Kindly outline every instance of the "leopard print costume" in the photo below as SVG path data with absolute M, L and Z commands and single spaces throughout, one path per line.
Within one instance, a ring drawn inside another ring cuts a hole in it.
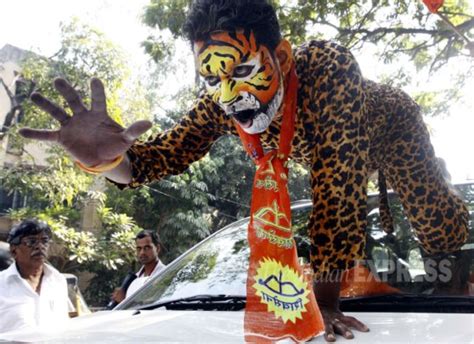
M 367 196 L 366 191 L 368 176 L 375 171 L 380 171 L 398 194 L 422 247 L 429 253 L 448 252 L 459 249 L 467 239 L 468 211 L 464 204 L 449 188 L 437 163 L 418 105 L 402 91 L 364 79 L 354 58 L 347 49 L 327 41 L 312 41 L 294 50 L 294 54 L 299 82 L 297 119 L 290 158 L 311 167 L 313 210 L 310 218 L 309 233 L 312 242 L 311 260 L 317 278 L 332 272 L 351 268 L 356 260 L 364 258 Z M 207 94 L 203 93 L 189 112 L 171 129 L 158 135 L 152 140 L 135 144 L 128 152 L 132 166 L 133 181 L 128 186 L 133 187 L 159 179 L 169 174 L 179 174 L 188 168 L 191 163 L 203 157 L 218 138 L 226 134 L 237 135 L 234 123 Z M 268 129 L 260 135 L 263 147 L 268 150 L 278 147 L 281 118 L 277 115 Z

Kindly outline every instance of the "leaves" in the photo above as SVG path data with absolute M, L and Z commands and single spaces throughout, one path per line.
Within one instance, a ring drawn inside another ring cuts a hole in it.
M 472 60 L 474 52 L 474 42 L 469 45 L 467 41 L 474 39 L 474 18 L 472 14 L 472 2 L 465 0 L 446 1 L 439 12 L 457 27 L 456 29 L 464 38 L 457 34 L 440 16 L 431 14 L 421 1 L 398 0 L 330 1 L 311 0 L 305 1 L 274 1 L 283 36 L 293 44 L 298 45 L 310 39 L 324 39 L 333 40 L 349 48 L 356 54 L 361 54 L 368 48 L 375 47 L 374 56 L 388 65 L 398 65 L 407 58 L 407 63 L 402 64 L 415 66 L 417 72 L 434 76 L 441 71 L 462 65 L 466 66 L 466 74 L 472 74 L 474 67 Z M 153 0 L 145 10 L 144 21 L 146 25 L 172 33 L 172 38 L 181 37 L 182 33 L 180 28 L 184 20 L 184 14 L 191 1 Z M 160 33 L 159 40 L 148 39 L 146 43 L 148 53 L 159 63 L 173 57 L 177 54 L 168 49 L 173 43 Z M 427 113 L 436 114 L 456 102 L 458 98 L 450 98 L 454 88 L 459 86 L 458 78 L 451 85 L 447 83 L 443 85 L 444 89 L 432 104 L 431 108 L 426 108 Z M 390 75 L 380 75 L 380 79 L 387 79 Z M 388 66 L 387 70 L 392 70 L 394 66 Z
M 18 135 L 17 130 L 20 126 L 49 129 L 58 128 L 58 123 L 47 114 L 35 107 L 28 99 L 21 103 L 24 113 L 23 120 L 9 131 L 9 142 L 15 141 L 17 151 L 23 156 L 21 160 L 0 171 L 0 180 L 3 188 L 12 194 L 15 190 L 28 199 L 28 207 L 10 210 L 9 216 L 17 221 L 29 217 L 37 217 L 49 223 L 53 231 L 55 240 L 50 257 L 51 262 L 62 272 L 86 271 L 96 274 L 92 281 L 91 288 L 104 285 L 105 289 L 86 292 L 92 304 L 99 304 L 107 300 L 113 284 L 118 285 L 121 277 L 135 262 L 134 236 L 141 229 L 132 218 L 105 206 L 108 195 L 104 193 L 100 181 L 76 168 L 74 162 L 59 146 L 27 141 Z M 129 72 L 123 52 L 106 39 L 102 33 L 76 19 L 61 25 L 62 34 L 61 49 L 50 59 L 33 54 L 22 63 L 23 78 L 34 81 L 37 91 L 67 109 L 67 105 L 52 86 L 55 77 L 65 77 L 80 91 L 86 105 L 89 101 L 89 81 L 92 76 L 103 80 L 106 86 L 108 111 L 115 120 L 123 125 L 127 125 L 139 119 L 147 118 L 151 113 L 145 87 L 137 80 L 129 80 Z M 47 154 L 27 154 L 33 148 L 37 152 L 36 146 L 40 147 L 39 151 Z M 115 271 L 112 278 L 107 271 Z M 87 226 L 83 219 L 91 220 Z
M 35 216 L 44 219 L 52 226 L 56 241 L 52 261 L 63 271 L 88 271 L 96 274 L 86 295 L 93 305 L 106 302 L 113 287 L 119 285 L 121 277 L 135 265 L 134 236 L 142 228 L 157 230 L 165 246 L 160 257 L 167 263 L 219 228 L 248 214 L 255 168 L 236 137 L 220 138 L 205 158 L 195 163 L 182 175 L 169 177 L 152 185 L 135 190 L 120 190 L 111 184 L 103 185 L 74 167 L 74 162 L 57 146 L 46 146 L 48 160 L 46 165 L 35 156 L 27 156 L 26 141 L 16 134 L 19 124 L 8 132 L 17 152 L 23 152 L 24 161 L 0 172 L 0 182 L 9 192 L 18 191 L 29 198 L 29 207 L 9 211 L 14 220 Z M 186 65 L 190 50 L 177 39 L 182 35 L 181 28 L 190 0 L 151 0 L 143 15 L 144 22 L 155 30 L 142 45 L 155 62 L 146 78 L 131 80 L 125 54 L 105 38 L 103 34 L 75 19 L 62 25 L 62 44 L 60 50 L 50 58 L 32 56 L 22 64 L 24 78 L 35 81 L 36 89 L 62 106 L 66 105 L 53 88 L 52 81 L 57 76 L 65 77 L 78 89 L 88 103 L 89 81 L 92 76 L 102 78 L 107 88 L 107 107 L 112 117 L 125 127 L 137 119 L 154 119 L 156 124 L 151 131 L 157 133 L 172 126 L 189 107 L 197 91 L 192 82 L 196 79 L 191 66 Z M 431 75 L 448 70 L 453 66 L 472 61 L 465 41 L 459 38 L 444 21 L 428 12 L 420 1 L 397 0 L 299 1 L 275 1 L 283 35 L 296 45 L 313 38 L 335 40 L 359 53 L 367 49 L 373 50 L 376 58 L 387 64 L 387 70 L 377 77 L 384 82 L 404 87 L 413 83 L 416 74 Z M 417 92 L 415 96 L 425 113 L 446 112 L 451 102 L 459 100 L 459 91 L 474 71 L 472 62 L 467 69 L 454 76 L 452 85 Z M 468 1 L 447 1 L 441 10 L 463 34 L 472 39 L 474 23 Z M 309 173 L 305 167 L 293 163 L 290 167 L 290 192 L 292 200 L 310 197 Z M 26 100 L 22 105 L 25 114 L 20 126 L 55 129 L 59 124 Z M 98 219 L 85 230 L 79 230 L 83 227 L 82 208 L 91 203 L 97 207 L 97 214 L 88 214 Z M 188 82 L 173 90 L 169 77 Z M 185 79 L 177 76 L 186 71 Z

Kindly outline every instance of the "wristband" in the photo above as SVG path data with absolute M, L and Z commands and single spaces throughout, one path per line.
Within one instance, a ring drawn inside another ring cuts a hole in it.
M 75 163 L 80 169 L 86 172 L 94 175 L 109 171 L 113 169 L 119 165 L 123 160 L 124 159 L 123 155 L 119 155 L 113 160 L 109 163 L 96 165 L 97 166 L 90 166 L 90 167 L 85 165 L 79 161 L 76 160 Z

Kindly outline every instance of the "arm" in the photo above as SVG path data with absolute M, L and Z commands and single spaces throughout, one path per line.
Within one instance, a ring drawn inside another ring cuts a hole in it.
M 120 184 L 127 184 L 132 187 L 158 180 L 169 174 L 179 174 L 186 170 L 192 163 L 200 159 L 206 154 L 217 139 L 228 131 L 228 126 L 231 121 L 225 117 L 224 113 L 214 104 L 208 96 L 204 95 L 198 98 L 190 111 L 175 125 L 170 129 L 157 135 L 154 139 L 146 142 L 138 142 L 129 149 L 123 162 L 114 170 L 104 175 L 117 182 L 122 177 Z
M 132 180 L 132 169 L 130 161 L 128 155 L 124 153 L 124 157 L 121 163 L 115 168 L 109 171 L 103 172 L 105 173 L 101 174 L 111 181 L 117 184 L 129 184 Z
M 62 145 L 65 149 L 81 166 L 101 172 L 108 178 L 118 184 L 129 184 L 134 187 L 146 182 L 158 179 L 167 174 L 183 172 L 194 161 L 204 156 L 212 144 L 224 131 L 222 124 L 226 121 L 221 110 L 206 96 L 201 97 L 190 112 L 172 129 L 157 136 L 153 141 L 135 144 L 136 139 L 151 127 L 151 121 L 139 121 L 124 129 L 107 115 L 104 87 L 99 79 L 91 79 L 91 108 L 87 109 L 83 104 L 77 92 L 63 79 L 57 79 L 54 83 L 55 87 L 68 103 L 74 115 L 70 116 L 65 110 L 38 93 L 34 93 L 31 98 L 36 105 L 48 113 L 60 123 L 60 130 L 43 130 L 22 128 L 19 133 L 27 138 L 56 142 Z M 119 165 L 110 169 L 105 167 L 123 157 Z
M 126 295 L 126 292 L 121 288 L 115 288 L 111 296 L 111 299 L 116 302 L 116 304 L 120 303 L 121 302 L 125 299 Z
M 344 271 L 353 267 L 355 260 L 363 258 L 365 242 L 367 166 L 366 162 L 368 154 L 368 139 L 365 131 L 366 119 L 364 103 L 363 80 L 356 61 L 349 51 L 332 43 L 326 43 L 314 50 L 311 58 L 315 68 L 314 73 L 318 87 L 314 92 L 313 102 L 319 110 L 319 115 L 316 119 L 317 144 L 311 177 L 313 196 L 313 211 L 310 221 L 310 233 L 312 244 L 311 259 L 315 275 L 314 289 L 326 326 L 326 340 L 335 341 L 335 333 L 341 334 L 348 339 L 353 337 L 350 326 L 363 331 L 369 330 L 363 324 L 352 318 L 344 316 L 339 309 L 340 278 Z
M 64 79 L 55 79 L 54 84 L 57 91 L 64 97 L 74 115 L 69 115 L 66 110 L 49 100 L 39 93 L 33 93 L 31 99 L 37 106 L 49 114 L 60 123 L 60 128 L 56 130 L 46 130 L 26 128 L 20 129 L 19 133 L 26 138 L 59 143 L 71 156 L 77 162 L 85 166 L 94 167 L 107 165 L 124 155 L 137 138 L 151 127 L 151 121 L 137 121 L 127 128 L 123 128 L 108 116 L 104 87 L 101 81 L 97 79 L 91 79 L 91 109 L 85 107 L 77 91 Z M 127 174 L 125 170 L 122 170 L 122 178 L 126 178 Z M 126 167 L 126 162 L 121 164 L 121 168 Z

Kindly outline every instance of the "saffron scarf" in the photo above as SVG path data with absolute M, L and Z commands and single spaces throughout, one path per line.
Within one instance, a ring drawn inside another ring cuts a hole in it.
M 248 240 L 250 248 L 250 256 L 247 283 L 247 299 L 244 324 L 245 340 L 251 342 L 268 342 L 288 338 L 298 342 L 309 340 L 324 331 L 324 324 L 312 288 L 311 282 L 305 281 L 302 268 L 298 262 L 296 246 L 292 234 L 290 200 L 288 190 L 288 157 L 290 153 L 295 121 L 298 83 L 294 63 L 286 79 L 279 149 L 264 153 L 258 134 L 252 135 L 245 132 L 236 124 L 237 130 L 245 149 L 257 166 L 252 195 L 250 223 L 248 229 Z

